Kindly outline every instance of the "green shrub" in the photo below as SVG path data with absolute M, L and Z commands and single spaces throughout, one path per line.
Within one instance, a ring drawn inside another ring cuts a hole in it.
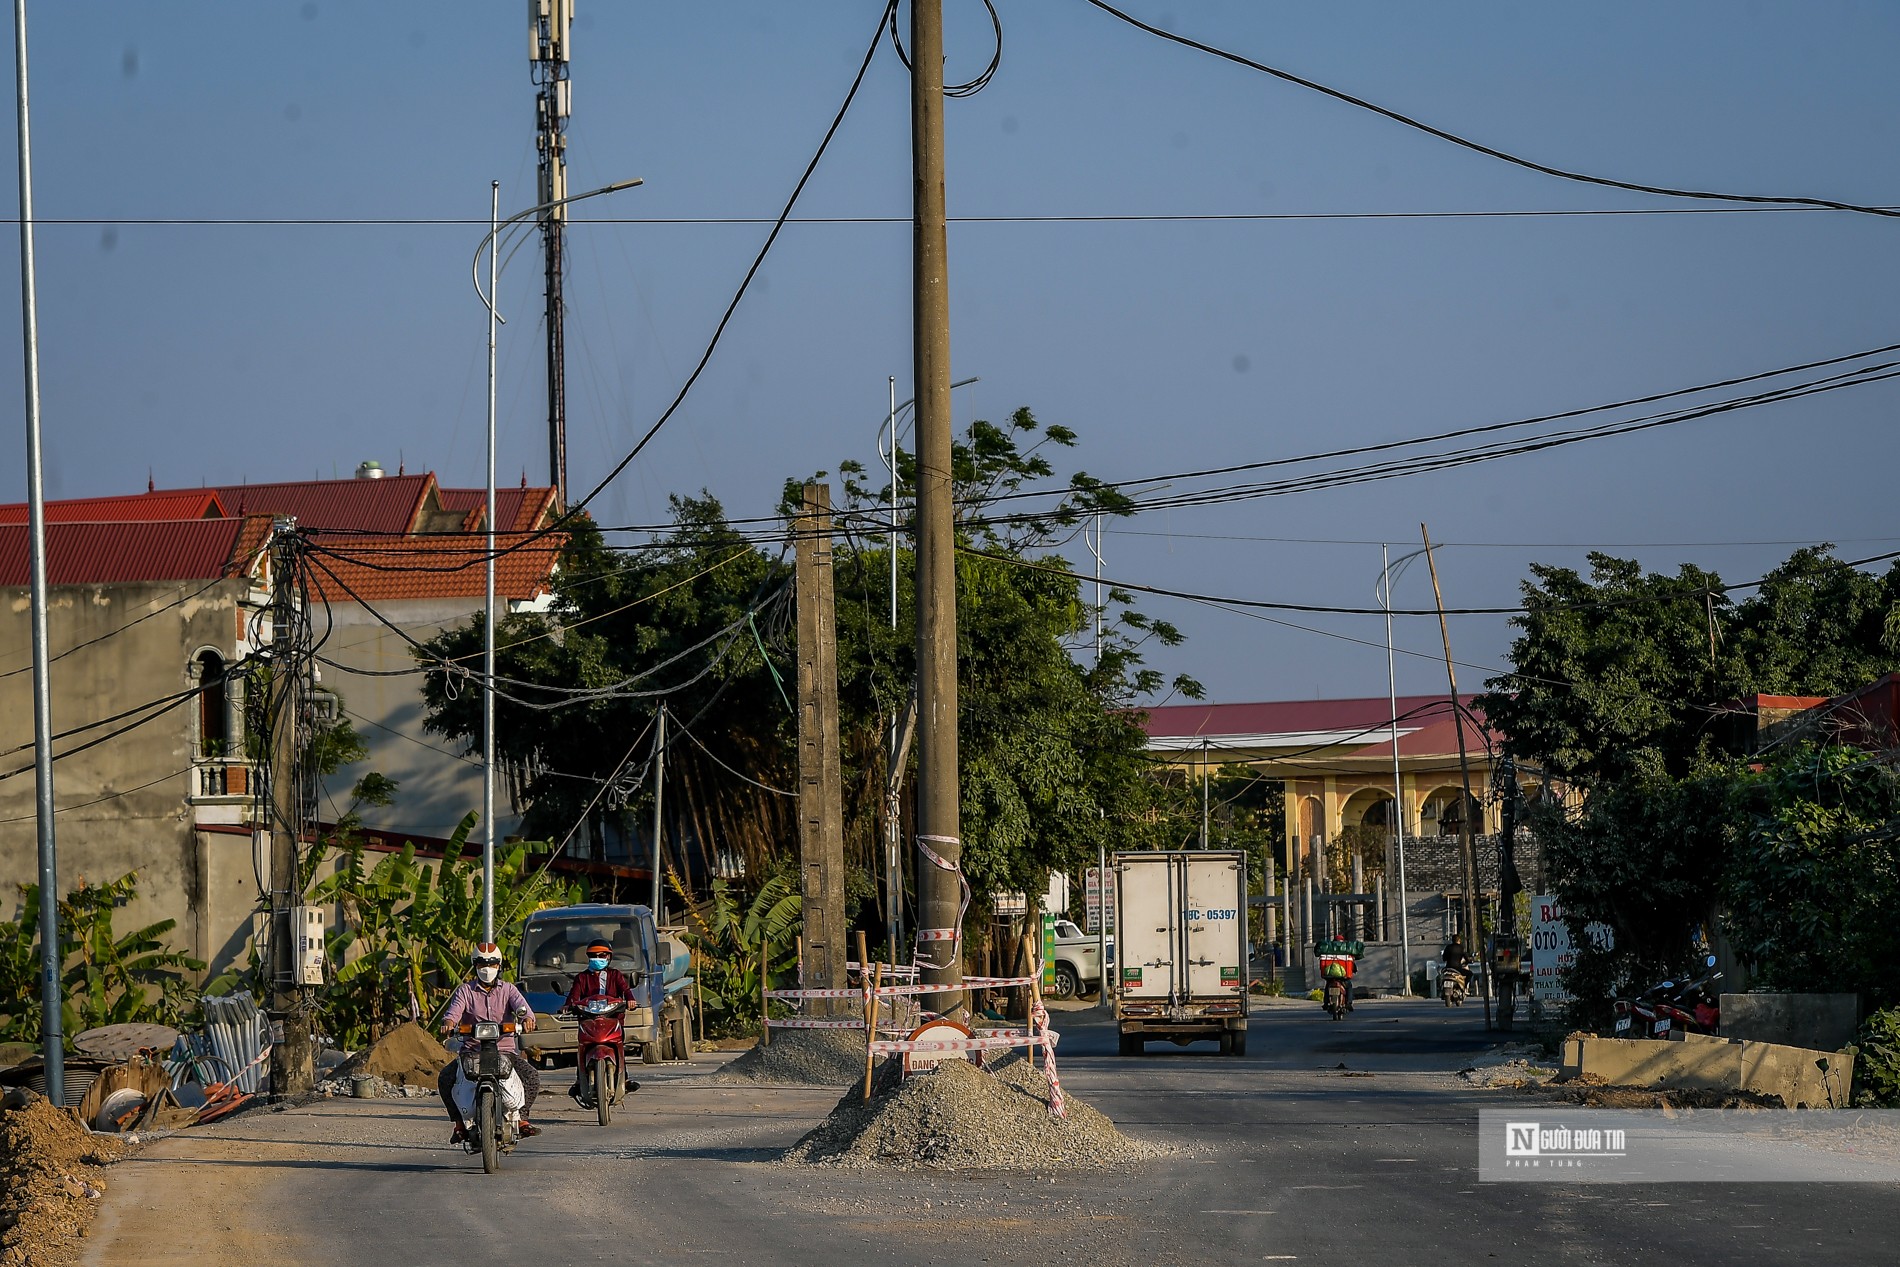
M 1900 1008 L 1889 1008 L 1871 1014 L 1863 1024 L 1859 1033 L 1855 1077 L 1859 1100 L 1883 1106 L 1900 1106 Z

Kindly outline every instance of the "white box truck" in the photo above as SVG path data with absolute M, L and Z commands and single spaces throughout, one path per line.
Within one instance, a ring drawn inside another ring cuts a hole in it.
M 1216 1040 L 1222 1054 L 1244 1055 L 1248 1023 L 1246 855 L 1236 851 L 1118 852 L 1113 863 L 1117 940 L 1114 1006 L 1122 1055 L 1139 1055 L 1149 1039 L 1165 1039 L 1183 1045 L 1198 1040 Z

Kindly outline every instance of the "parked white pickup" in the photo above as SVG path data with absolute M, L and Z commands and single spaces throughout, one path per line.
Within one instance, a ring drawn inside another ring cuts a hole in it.
M 1051 992 L 1054 998 L 1068 998 L 1098 988 L 1101 980 L 1100 946 L 1096 934 L 1083 932 L 1074 922 L 1059 918 L 1054 924 L 1055 938 L 1054 945 L 1055 983 Z M 1110 964 L 1114 961 L 1114 938 L 1111 933 L 1107 939 Z

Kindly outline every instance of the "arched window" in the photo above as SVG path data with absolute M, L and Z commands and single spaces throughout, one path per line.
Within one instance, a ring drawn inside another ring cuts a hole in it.
M 227 700 L 226 662 L 216 651 L 205 649 L 194 658 L 192 665 L 193 684 L 202 689 L 198 697 L 198 752 L 201 757 L 219 757 L 231 755 Z

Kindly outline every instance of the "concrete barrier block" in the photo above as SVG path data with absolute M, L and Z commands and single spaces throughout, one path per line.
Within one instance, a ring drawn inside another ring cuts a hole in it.
M 1835 1051 L 1855 1041 L 1859 1017 L 1859 999 L 1852 993 L 1726 993 L 1719 996 L 1723 1034 L 1742 1040 L 1824 1051 Z

